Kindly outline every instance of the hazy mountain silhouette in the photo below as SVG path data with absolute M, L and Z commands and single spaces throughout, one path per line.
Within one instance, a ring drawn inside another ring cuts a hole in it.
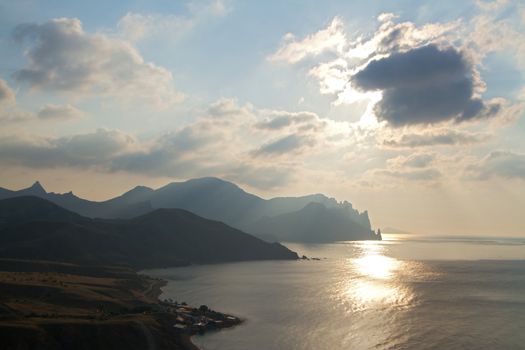
M 149 201 L 141 201 L 137 200 L 137 192 L 142 191 L 134 189 L 119 197 L 106 201 L 99 202 L 86 200 L 76 196 L 71 192 L 62 194 L 52 193 L 47 193 L 37 180 L 31 187 L 17 191 L 13 191 L 5 189 L 0 189 L 0 199 L 4 199 L 22 196 L 36 196 L 50 201 L 60 206 L 84 216 L 95 218 L 129 218 L 149 212 L 153 210 Z
M 110 220 L 86 218 L 58 206 L 46 200 L 32 196 L 0 200 L 0 258 L 9 258 L 58 261 L 85 264 L 106 265 L 123 264 L 138 268 L 173 266 L 195 263 L 209 263 L 233 261 L 279 259 L 295 259 L 298 255 L 279 244 L 266 242 L 220 222 L 205 219 L 182 209 L 158 209 L 144 215 L 131 219 Z
M 297 238 L 313 236 L 307 241 L 324 241 L 369 239 L 362 232 L 363 228 L 372 231 L 367 211 L 361 213 L 354 209 L 350 202 L 338 202 L 334 199 L 318 194 L 299 197 L 280 197 L 267 200 L 246 192 L 233 183 L 209 177 L 179 182 L 174 182 L 155 190 L 140 185 L 120 196 L 106 201 L 96 202 L 85 200 L 75 196 L 71 192 L 66 194 L 46 193 L 38 182 L 29 188 L 19 191 L 0 190 L 0 198 L 4 198 L 32 194 L 49 200 L 72 211 L 91 218 L 129 218 L 147 213 L 158 208 L 178 208 L 187 210 L 206 218 L 224 222 L 229 225 L 250 233 L 256 233 L 269 239 L 284 240 L 283 236 L 266 231 L 278 226 L 267 224 L 261 230 L 261 223 L 273 217 L 292 232 L 303 230 L 303 235 L 297 234 Z M 342 209 L 337 211 L 331 210 L 317 212 L 319 220 L 329 222 L 336 212 L 339 217 L 336 221 L 340 227 L 333 223 L 319 232 L 319 240 L 313 239 L 314 233 L 304 231 L 305 227 L 301 221 L 304 216 L 299 212 L 310 203 L 317 203 L 328 209 Z M 280 215 L 296 213 L 295 215 Z
M 298 211 L 279 215 L 274 217 L 265 217 L 259 220 L 255 226 L 253 233 L 262 237 L 269 235 L 276 238 L 281 241 L 298 242 L 307 242 L 316 243 L 347 240 L 351 237 L 356 240 L 376 239 L 375 235 L 370 229 L 352 220 L 348 212 L 349 208 L 339 207 L 327 207 L 323 204 L 311 202 Z

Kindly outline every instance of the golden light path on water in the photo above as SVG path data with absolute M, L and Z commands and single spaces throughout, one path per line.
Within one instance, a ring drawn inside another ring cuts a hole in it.
M 351 311 L 378 309 L 406 306 L 410 301 L 412 293 L 400 277 L 414 269 L 405 262 L 386 255 L 389 244 L 395 242 L 367 241 L 361 242 L 352 242 L 354 255 L 345 260 L 341 267 L 343 271 L 339 275 L 343 279 L 338 283 L 339 287 L 337 291 L 340 301 L 347 305 Z
M 341 329 L 341 338 L 340 342 L 349 348 L 367 349 L 371 348 L 384 349 L 379 344 L 385 344 L 394 345 L 402 342 L 407 332 L 404 324 L 399 322 L 403 314 L 415 306 L 416 300 L 411 281 L 417 280 L 424 269 L 420 263 L 410 260 L 404 260 L 398 259 L 392 255 L 392 248 L 398 244 L 395 240 L 386 239 L 382 241 L 341 242 L 347 252 L 346 256 L 341 256 L 340 260 L 335 262 L 336 270 L 332 278 L 333 284 L 327 290 L 340 309 L 346 313 L 348 322 Z

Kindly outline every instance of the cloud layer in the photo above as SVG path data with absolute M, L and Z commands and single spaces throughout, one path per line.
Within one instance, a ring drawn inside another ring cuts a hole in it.
M 97 95 L 114 96 L 128 100 L 147 101 L 161 107 L 168 106 L 181 99 L 181 94 L 174 89 L 172 73 L 166 69 L 144 61 L 138 50 L 129 43 L 100 33 L 90 34 L 84 32 L 80 20 L 73 18 L 57 18 L 41 24 L 30 23 L 17 26 L 13 34 L 16 41 L 27 44 L 26 54 L 27 65 L 15 73 L 16 80 L 29 85 L 33 89 L 61 91 L 78 95 Z

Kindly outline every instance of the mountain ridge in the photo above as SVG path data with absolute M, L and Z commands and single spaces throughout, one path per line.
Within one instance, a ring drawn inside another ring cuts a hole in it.
M 289 213 L 296 213 L 296 216 L 287 216 L 295 222 L 290 224 L 295 231 L 303 225 L 298 221 L 301 216 L 300 211 L 310 203 L 318 203 L 328 208 L 342 208 L 349 218 L 346 236 L 335 232 L 344 230 L 344 227 L 338 228 L 334 232 L 328 231 L 319 234 L 319 242 L 325 241 L 346 240 L 376 239 L 374 235 L 362 235 L 360 226 L 372 233 L 368 211 L 358 212 L 349 201 L 339 201 L 319 193 L 297 197 L 277 197 L 269 199 L 265 199 L 245 191 L 236 184 L 214 177 L 204 177 L 178 182 L 171 182 L 157 189 L 153 189 L 143 186 L 137 186 L 121 195 L 105 201 L 98 202 L 86 200 L 71 194 L 47 193 L 40 184 L 18 191 L 0 189 L 0 199 L 7 198 L 33 192 L 38 196 L 51 201 L 72 211 L 91 218 L 119 218 L 126 219 L 142 215 L 158 208 L 178 208 L 187 210 L 205 218 L 221 221 L 231 226 L 266 239 L 273 236 L 275 240 L 282 241 L 285 235 L 276 235 L 272 232 L 260 232 L 260 219 L 267 217 L 275 217 Z M 345 220 L 339 220 L 342 224 Z

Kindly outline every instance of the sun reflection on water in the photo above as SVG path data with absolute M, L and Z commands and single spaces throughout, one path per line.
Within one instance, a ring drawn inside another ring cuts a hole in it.
M 353 243 L 354 252 L 354 256 L 346 261 L 345 267 L 347 279 L 344 282 L 344 287 L 342 291 L 346 300 L 350 302 L 352 309 L 366 309 L 372 307 L 380 307 L 388 305 L 396 304 L 400 305 L 406 303 L 410 293 L 400 280 L 400 273 L 403 268 L 403 262 L 386 255 L 387 245 L 382 242 L 372 241 Z

